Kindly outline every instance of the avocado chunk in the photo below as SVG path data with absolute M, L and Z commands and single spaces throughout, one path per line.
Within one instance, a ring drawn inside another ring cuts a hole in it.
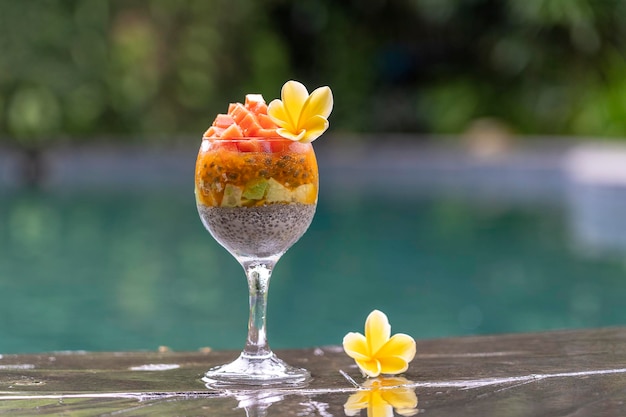
M 248 182 L 245 187 L 242 194 L 243 198 L 250 200 L 259 200 L 263 198 L 268 187 L 268 180 L 261 178 L 259 179 L 255 179 Z

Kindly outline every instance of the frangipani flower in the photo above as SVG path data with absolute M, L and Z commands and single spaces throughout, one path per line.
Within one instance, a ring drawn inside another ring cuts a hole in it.
M 367 380 L 363 386 L 363 390 L 356 392 L 349 397 L 344 405 L 344 411 L 347 416 L 356 416 L 360 410 L 366 408 L 368 417 L 392 417 L 394 409 L 399 414 L 407 417 L 416 415 L 419 410 L 417 409 L 418 399 L 413 389 L 407 386 L 411 381 L 401 377 L 389 377 L 385 378 L 379 377 L 379 378 Z
M 281 100 L 275 99 L 268 105 L 268 115 L 279 127 L 276 131 L 279 135 L 288 139 L 305 143 L 312 142 L 327 130 L 329 123 L 327 119 L 333 109 L 333 97 L 330 88 L 326 86 L 318 88 L 309 95 L 305 86 L 297 81 L 287 81 L 283 86 L 281 92 Z
M 398 333 L 391 337 L 391 328 L 386 315 L 378 310 L 373 310 L 367 318 L 365 325 L 365 336 L 355 332 L 348 333 L 343 340 L 343 347 L 348 356 L 352 357 L 365 376 L 375 377 L 381 374 L 398 374 L 408 370 L 409 362 L 414 358 L 416 351 L 416 345 L 414 339 L 409 335 Z

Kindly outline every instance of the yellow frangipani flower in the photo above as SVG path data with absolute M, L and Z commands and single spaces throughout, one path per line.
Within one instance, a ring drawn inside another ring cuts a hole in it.
M 310 95 L 304 85 L 296 81 L 287 81 L 283 86 L 281 92 L 281 99 L 274 99 L 268 106 L 268 114 L 271 120 L 280 127 L 276 131 L 281 137 L 305 143 L 312 142 L 327 130 L 329 123 L 327 119 L 333 109 L 333 97 L 330 88 L 326 86 L 317 88 Z
M 375 377 L 381 374 L 398 374 L 408 370 L 409 362 L 414 358 L 416 351 L 416 345 L 414 339 L 408 335 L 399 333 L 391 337 L 391 327 L 386 315 L 378 310 L 374 310 L 368 315 L 365 325 L 365 336 L 355 332 L 348 333 L 343 340 L 344 351 L 354 360 L 365 376 Z
M 401 377 L 380 378 L 368 379 L 363 386 L 363 390 L 356 392 L 349 397 L 344 405 L 344 411 L 347 416 L 354 416 L 358 415 L 361 409 L 367 409 L 367 417 L 391 417 L 395 408 L 396 413 L 407 417 L 416 415 L 419 410 L 417 409 L 418 399 L 413 389 L 407 386 L 411 381 Z

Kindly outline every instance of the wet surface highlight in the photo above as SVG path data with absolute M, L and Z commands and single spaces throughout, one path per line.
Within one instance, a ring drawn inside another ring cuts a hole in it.
M 604 329 L 430 340 L 418 341 L 418 353 L 407 373 L 398 377 L 363 378 L 351 360 L 336 346 L 278 352 L 286 361 L 311 370 L 312 380 L 305 388 L 287 388 L 220 390 L 207 389 L 201 381 L 204 372 L 212 366 L 233 359 L 239 352 L 131 352 L 105 353 L 67 352 L 31 355 L 0 355 L 0 415 L 50 415 L 81 416 L 85 415 L 180 416 L 216 415 L 229 416 L 314 416 L 375 415 L 391 409 L 395 415 L 449 416 L 454 415 L 613 416 L 626 414 L 626 328 Z

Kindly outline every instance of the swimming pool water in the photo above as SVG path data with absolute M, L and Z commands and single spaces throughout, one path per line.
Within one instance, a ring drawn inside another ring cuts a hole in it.
M 626 293 L 626 264 L 621 253 L 592 254 L 580 247 L 571 220 L 571 210 L 563 203 L 519 204 L 427 193 L 409 198 L 390 198 L 361 191 L 322 194 L 314 222 L 302 239 L 278 263 L 270 286 L 268 321 L 269 341 L 274 349 L 339 344 L 348 331 L 361 331 L 366 315 L 375 307 L 388 314 L 393 330 L 421 338 L 619 325 L 626 325 L 626 311 L 622 308 Z M 192 195 L 180 192 L 112 190 L 95 193 L 85 189 L 66 192 L 7 190 L 0 192 L 0 349 L 1 353 L 70 350 L 152 350 L 165 345 L 175 350 L 193 350 L 203 347 L 240 349 L 244 345 L 247 319 L 247 289 L 243 272 L 234 259 L 211 238 L 200 223 Z

